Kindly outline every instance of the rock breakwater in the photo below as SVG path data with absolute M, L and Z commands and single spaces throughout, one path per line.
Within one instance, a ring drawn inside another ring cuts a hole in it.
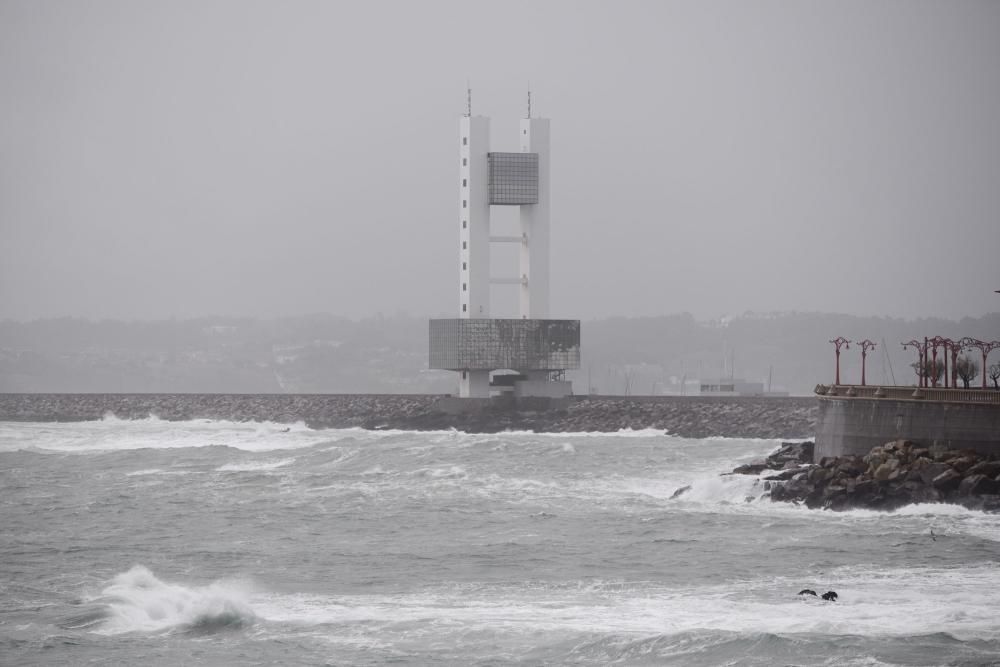
M 519 409 L 497 405 L 463 414 L 450 414 L 437 406 L 442 397 L 437 395 L 273 395 L 207 394 L 0 394 L 0 420 L 35 421 L 75 421 L 99 419 L 108 414 L 124 419 L 146 418 L 152 415 L 166 420 L 215 419 L 290 422 L 302 421 L 315 428 L 349 428 L 424 430 L 454 429 L 472 433 L 485 433 L 515 430 L 542 432 L 613 432 L 625 429 L 658 429 L 679 437 L 700 438 L 715 436 L 750 438 L 790 438 L 806 436 L 814 432 L 817 407 L 815 398 L 622 397 L 575 397 L 553 409 Z
M 857 508 L 891 510 L 913 503 L 950 503 L 987 511 L 1000 511 L 1000 460 L 973 450 L 958 450 L 936 445 L 927 447 L 912 441 L 898 440 L 874 447 L 864 456 L 825 457 L 816 463 L 811 463 L 812 443 L 786 443 L 766 460 L 741 466 L 732 472 L 758 475 L 769 469 L 777 472 L 763 478 L 765 491 L 773 501 L 804 503 L 807 507 L 840 510 Z

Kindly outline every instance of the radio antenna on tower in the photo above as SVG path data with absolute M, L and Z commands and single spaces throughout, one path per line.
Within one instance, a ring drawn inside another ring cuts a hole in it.
M 531 117 L 531 96 L 530 81 L 528 82 L 527 99 L 527 118 L 530 119 Z
M 466 116 L 471 117 L 472 106 L 471 85 L 467 79 L 467 103 Z

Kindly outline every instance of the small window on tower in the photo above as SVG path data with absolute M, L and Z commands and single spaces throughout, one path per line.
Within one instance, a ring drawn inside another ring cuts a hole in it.
M 467 158 L 463 158 L 462 161 L 463 166 L 467 166 Z
M 462 179 L 462 185 L 463 187 L 467 187 L 467 179 Z
M 462 310 L 463 312 L 467 312 L 467 304 L 462 303 Z
M 462 245 L 463 250 L 466 249 L 467 249 L 467 242 L 463 240 Z
M 462 266 L 463 271 L 467 270 L 467 263 L 463 261 Z
M 467 207 L 467 200 L 463 200 L 462 204 L 464 209 L 465 208 Z
M 463 292 L 466 291 L 467 291 L 467 283 L 463 283 L 462 288 Z
M 467 228 L 467 221 L 465 220 L 463 220 L 463 229 Z
M 463 137 L 463 145 L 467 145 L 467 137 Z

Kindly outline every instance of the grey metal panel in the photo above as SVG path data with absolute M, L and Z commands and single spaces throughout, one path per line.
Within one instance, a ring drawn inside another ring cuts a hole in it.
M 499 205 L 537 204 L 538 200 L 538 183 L 539 165 L 537 153 L 515 153 L 491 152 L 488 155 L 489 171 L 489 203 Z
M 522 371 L 576 369 L 580 367 L 580 320 L 511 319 L 433 319 L 429 325 L 429 367 L 436 369 L 463 370 L 491 370 L 506 369 Z

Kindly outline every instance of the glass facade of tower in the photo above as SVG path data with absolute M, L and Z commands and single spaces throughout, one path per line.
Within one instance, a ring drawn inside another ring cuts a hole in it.
M 539 170 L 538 153 L 521 153 L 489 152 L 488 156 L 489 168 L 489 203 L 493 205 L 517 205 L 538 203 L 539 192 L 538 188 Z
M 429 336 L 429 367 L 436 369 L 461 370 L 490 370 L 507 369 L 520 371 L 577 369 L 580 365 L 580 320 L 510 319 L 436 319 L 430 321 Z

